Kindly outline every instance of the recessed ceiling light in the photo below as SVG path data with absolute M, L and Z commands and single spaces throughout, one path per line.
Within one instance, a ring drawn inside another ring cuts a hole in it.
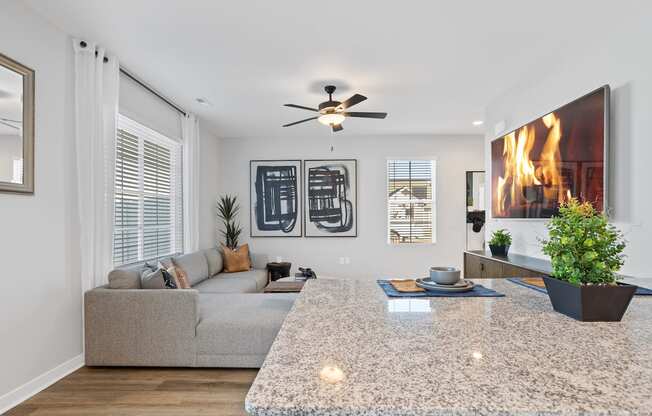
M 479 126 L 483 125 L 484 122 L 481 120 L 476 120 L 471 123 L 475 126 Z
M 201 105 L 206 106 L 208 107 L 213 105 L 205 98 L 201 97 L 198 98 L 196 98 L 196 102 L 200 104 Z

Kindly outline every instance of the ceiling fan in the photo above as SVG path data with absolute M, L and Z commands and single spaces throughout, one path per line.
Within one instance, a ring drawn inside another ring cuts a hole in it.
M 284 125 L 282 127 L 287 127 L 316 119 L 321 123 L 325 125 L 331 126 L 333 132 L 343 131 L 342 122 L 349 117 L 384 119 L 388 114 L 384 112 L 348 112 L 347 109 L 367 99 L 367 97 L 359 94 L 355 94 L 343 102 L 333 100 L 332 95 L 337 87 L 328 84 L 324 89 L 329 96 L 328 100 L 319 104 L 318 108 L 314 108 L 292 104 L 284 104 L 284 106 L 318 112 L 320 115 Z

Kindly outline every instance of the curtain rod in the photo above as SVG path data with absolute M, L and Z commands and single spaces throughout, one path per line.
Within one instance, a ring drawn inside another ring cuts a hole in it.
M 125 69 L 124 67 L 120 66 L 119 70 L 123 74 L 129 78 L 143 88 L 167 104 L 178 112 L 185 116 L 189 114 L 188 113 L 169 99 L 159 93 L 153 88 L 143 81 Z M 80 41 L 80 46 L 84 49 L 88 44 L 84 41 Z M 103 58 L 103 62 L 108 62 L 108 58 L 106 56 Z M 95 55 L 97 56 L 97 51 L 95 51 Z
M 119 70 L 123 74 L 149 92 L 154 95 L 174 109 L 185 116 L 189 114 L 185 111 L 170 100 L 164 96 L 160 94 L 155 90 L 144 82 L 139 79 L 121 66 Z

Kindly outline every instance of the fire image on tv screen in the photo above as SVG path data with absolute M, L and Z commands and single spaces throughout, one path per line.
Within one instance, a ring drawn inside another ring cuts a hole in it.
M 590 201 L 599 212 L 605 209 L 605 152 L 607 137 L 606 121 L 608 117 L 609 87 L 604 86 L 491 142 L 492 213 L 494 218 L 549 218 L 558 213 L 560 204 L 573 197 L 583 201 Z

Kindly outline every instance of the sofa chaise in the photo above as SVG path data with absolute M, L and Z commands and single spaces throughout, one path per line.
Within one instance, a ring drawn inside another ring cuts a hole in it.
M 109 273 L 109 284 L 86 292 L 84 300 L 85 320 L 85 352 L 86 366 L 151 366 L 260 368 L 297 294 L 260 294 L 267 283 L 265 259 L 252 254 L 253 268 L 249 271 L 234 273 L 222 273 L 222 254 L 215 249 L 209 249 L 174 257 L 174 263 L 182 267 L 193 289 L 142 289 L 140 283 L 141 274 L 146 266 L 141 265 L 117 269 Z

